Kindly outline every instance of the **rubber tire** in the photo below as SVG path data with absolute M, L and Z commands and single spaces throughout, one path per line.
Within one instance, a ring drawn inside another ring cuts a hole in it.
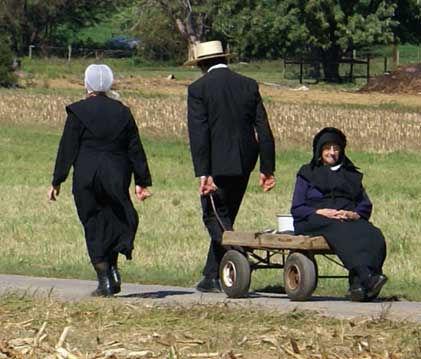
M 284 282 L 285 290 L 289 298 L 293 301 L 305 301 L 311 297 L 317 285 L 317 266 L 313 257 L 299 252 L 292 252 L 287 258 L 284 269 Z
M 246 256 L 242 253 L 236 250 L 228 250 L 225 254 L 220 264 L 220 278 L 221 288 L 229 298 L 239 298 L 246 297 L 249 291 L 251 279 L 251 271 L 249 262 Z

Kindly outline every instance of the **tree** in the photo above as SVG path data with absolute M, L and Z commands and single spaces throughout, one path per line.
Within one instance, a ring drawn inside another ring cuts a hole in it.
M 140 39 L 140 45 L 138 49 L 138 53 L 144 60 L 161 61 L 180 61 L 185 60 L 185 42 L 180 33 L 174 30 L 174 22 L 159 8 L 151 7 L 147 7 L 136 15 L 136 21 L 131 30 L 133 34 Z
M 12 68 L 13 58 L 13 52 L 11 51 L 9 39 L 4 34 L 0 34 L 0 86 L 4 87 L 8 87 L 16 83 L 16 79 Z
M 188 46 L 189 50 L 189 58 L 194 54 L 192 52 L 195 44 L 204 40 L 205 36 L 210 32 L 212 19 L 213 0 L 138 0 L 138 6 L 141 11 L 151 7 L 157 9 L 158 9 L 170 19 L 171 19 L 176 29 L 180 34 Z
M 403 43 L 421 44 L 421 0 L 396 0 L 397 5 L 395 13 L 394 18 L 398 24 L 394 31 L 396 37 L 396 41 Z
M 397 23 L 393 19 L 396 4 L 389 1 L 347 0 L 273 0 L 259 1 L 248 0 L 245 6 L 243 1 L 236 0 L 220 1 L 220 7 L 214 23 L 214 29 L 222 32 L 230 39 L 230 43 L 245 57 L 275 56 L 290 54 L 298 55 L 309 54 L 315 55 L 321 59 L 326 80 L 336 82 L 340 80 L 338 61 L 347 53 L 355 49 L 368 48 L 376 44 L 384 44 L 392 41 L 393 35 L 392 29 Z
M 61 27 L 65 26 L 75 31 L 85 26 L 93 25 L 105 16 L 111 11 L 115 10 L 118 5 L 126 4 L 127 0 L 50 0 L 46 1 L 34 0 L 0 0 L 0 31 L 10 34 L 14 49 L 20 53 L 24 52 L 29 44 L 45 45 L 53 41 L 57 30 Z

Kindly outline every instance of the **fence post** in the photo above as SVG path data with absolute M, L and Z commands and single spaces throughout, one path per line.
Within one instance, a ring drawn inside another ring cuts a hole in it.
M 370 55 L 367 55 L 367 83 L 369 82 L 370 76 Z
M 68 45 L 68 59 L 67 59 L 69 63 L 71 61 L 72 51 L 72 45 L 70 45 L 72 44 Z
M 393 63 L 394 67 L 400 66 L 399 65 L 399 49 L 397 44 L 393 44 L 393 50 L 392 48 L 393 58 Z
M 283 58 L 283 66 L 282 79 L 285 79 L 286 69 L 286 65 L 285 58 Z
M 384 73 L 387 73 L 388 71 L 388 60 L 387 56 L 384 56 Z
M 32 49 L 36 46 L 32 45 L 29 45 L 28 51 L 28 55 L 29 59 L 32 59 Z
M 301 59 L 300 64 L 300 84 L 302 84 L 303 80 L 303 59 Z

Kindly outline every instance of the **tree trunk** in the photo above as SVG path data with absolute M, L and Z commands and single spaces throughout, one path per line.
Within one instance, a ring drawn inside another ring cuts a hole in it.
M 342 80 L 339 73 L 339 66 L 340 66 L 339 62 L 342 54 L 341 50 L 338 45 L 327 50 L 321 51 L 322 55 L 322 63 L 325 77 L 325 81 L 333 83 L 340 83 Z
M 196 35 L 191 31 L 192 27 L 191 24 L 186 24 L 182 21 L 180 19 L 176 19 L 176 25 L 179 31 L 188 44 L 188 59 L 189 61 L 195 59 L 195 45 L 199 42 L 200 42 Z

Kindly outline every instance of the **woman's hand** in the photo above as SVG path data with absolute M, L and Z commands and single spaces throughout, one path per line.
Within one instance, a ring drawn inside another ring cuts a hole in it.
M 360 215 L 356 212 L 352 211 L 341 210 L 337 212 L 339 213 L 338 214 L 339 218 L 347 220 L 356 220 L 360 219 Z
M 153 195 L 152 194 L 147 187 L 142 187 L 138 185 L 136 185 L 135 188 L 135 193 L 136 197 L 139 201 L 143 201 L 149 197 Z
M 56 201 L 56 200 L 60 193 L 60 185 L 56 186 L 51 186 L 48 192 L 48 199 L 51 201 Z
M 358 220 L 361 216 L 356 212 L 344 210 L 329 209 L 327 208 L 325 209 L 320 209 L 316 210 L 316 214 L 318 214 L 328 218 L 342 220 Z
M 333 219 L 340 219 L 342 218 L 338 217 L 338 213 L 341 212 L 335 209 L 331 209 L 325 208 L 324 209 L 320 209 L 316 210 L 316 214 L 318 214 L 325 217 Z

